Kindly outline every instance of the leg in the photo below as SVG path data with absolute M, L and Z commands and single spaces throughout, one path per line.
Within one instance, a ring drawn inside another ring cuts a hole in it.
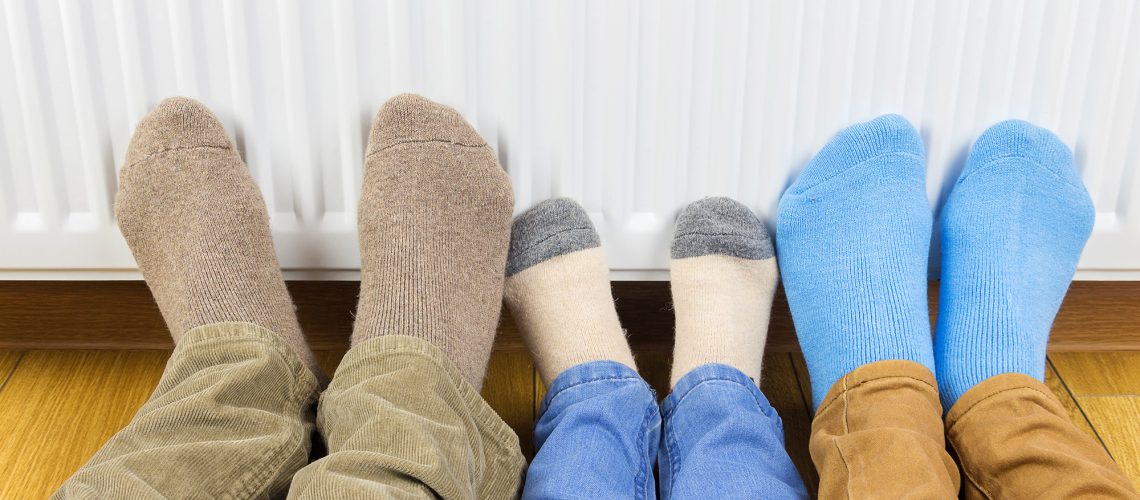
M 274 254 L 265 206 L 254 182 L 216 118 L 198 102 L 183 98 L 166 99 L 140 123 L 129 148 L 116 204 L 116 217 L 175 339 L 176 348 L 154 393 L 127 427 L 117 434 L 55 494 L 58 498 L 243 497 L 274 496 L 284 492 L 292 475 L 307 461 L 312 424 L 311 406 L 322 375 L 305 343 Z
M 671 284 L 677 326 L 672 379 L 672 393 L 663 403 L 664 426 L 660 454 L 661 493 L 663 498 L 807 498 L 807 492 L 798 473 L 785 450 L 782 422 L 758 387 L 770 311 L 778 276 L 773 246 L 761 221 L 747 207 L 726 198 L 709 198 L 690 204 L 680 215 L 672 247 Z
M 890 115 L 845 129 L 818 153 L 781 198 L 777 223 L 779 265 L 798 336 L 808 366 L 816 412 L 809 449 L 821 476 L 820 497 L 861 496 L 899 497 L 903 494 L 951 498 L 957 495 L 959 479 L 956 467 L 944 450 L 926 299 L 928 251 L 932 219 L 925 191 L 923 147 L 917 132 L 901 116 Z
M 584 209 L 566 198 L 545 201 L 516 218 L 513 229 L 505 296 L 548 390 L 534 434 L 538 450 L 528 472 L 523 498 L 655 498 L 653 468 L 659 443 L 660 415 L 653 391 L 636 373 L 633 359 L 619 322 L 611 294 L 606 261 L 598 237 Z
M 1071 152 L 1051 133 L 1020 121 L 1006 121 L 991 128 L 978 139 L 942 213 L 943 261 L 940 308 L 936 333 L 938 377 L 943 396 L 948 436 L 961 460 L 968 498 L 1067 498 L 1089 495 L 1107 498 L 1137 498 L 1136 491 L 1102 447 L 1074 426 L 1061 405 L 1043 384 L 1046 350 L 1050 327 L 1074 273 L 1082 249 L 1092 229 L 1094 206 L 1073 164 Z
M 359 216 L 362 269 L 361 293 L 351 347 L 321 400 L 317 420 L 330 454 L 296 474 L 289 496 L 295 498 L 341 498 L 365 496 L 408 498 L 511 498 L 517 494 L 525 465 L 515 434 L 478 395 L 499 319 L 513 197 L 508 178 L 488 146 L 455 110 L 412 95 L 401 95 L 389 100 L 375 116 L 368 147 Z

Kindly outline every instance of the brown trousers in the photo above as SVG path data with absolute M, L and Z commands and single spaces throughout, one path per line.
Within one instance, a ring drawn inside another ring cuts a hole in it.
M 1048 498 L 1140 498 L 1126 476 L 1097 442 L 1074 426 L 1063 406 L 1041 382 L 1021 374 L 1004 374 L 987 379 L 964 394 L 944 418 L 933 373 L 915 362 L 892 360 L 863 365 L 842 378 L 830 389 L 815 415 L 809 449 L 820 475 L 819 498 L 957 498 L 961 486 L 965 499 Z M 960 469 L 946 450 L 946 437 L 959 459 Z

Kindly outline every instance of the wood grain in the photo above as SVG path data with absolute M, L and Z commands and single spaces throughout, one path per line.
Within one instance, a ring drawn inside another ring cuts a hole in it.
M 1140 396 L 1115 396 L 1109 397 L 1086 396 L 1076 398 L 1088 416 L 1089 421 L 1096 429 L 1110 454 L 1132 481 L 1137 490 L 1140 490 L 1140 416 Z
M 482 390 L 483 398 L 515 432 L 518 436 L 521 449 L 528 459 L 534 455 L 533 432 L 533 424 L 535 420 L 535 412 L 533 406 L 533 400 L 535 392 L 535 371 L 528 353 L 517 351 L 493 352 Z
M 1076 427 L 1094 439 L 1104 447 L 1104 443 L 1096 432 L 1064 381 L 1058 376 L 1051 362 L 1046 364 L 1045 384 L 1061 403 Z
M 7 351 L 0 351 L 0 390 L 1 392 L 24 354 L 20 352 Z
M 138 352 L 112 351 L 41 351 L 27 353 L 0 394 L 0 461 L 0 498 L 46 498 L 68 477 L 84 463 L 115 433 L 126 425 L 157 384 L 169 353 L 160 351 Z
M 787 353 L 767 353 L 764 358 L 761 379 L 761 390 L 780 416 L 784 426 L 785 448 L 799 472 L 812 498 L 818 494 L 819 477 L 810 456 L 808 445 L 811 431 L 812 409 L 801 388 L 791 354 Z
M 1057 371 L 1063 378 L 1075 396 L 1140 395 L 1140 352 L 1123 352 L 1101 353 L 1074 352 L 1070 353 L 1054 353 L 1049 356 Z
M 167 349 L 172 346 L 164 323 L 144 282 L 0 281 L 0 349 Z M 1140 282 L 1074 282 L 1055 322 L 1049 348 L 1053 351 L 1140 351 Z M 314 351 L 346 350 L 348 346 L 358 287 L 357 282 L 328 282 L 300 281 L 288 283 L 303 327 Z M 614 282 L 613 288 L 619 315 L 635 350 L 669 350 L 672 346 L 673 317 L 667 282 Z M 768 352 L 798 351 L 792 322 L 783 291 L 776 295 L 768 336 Z M 521 351 L 526 350 L 511 318 L 505 313 L 495 348 L 500 351 Z M 937 308 L 937 282 L 929 291 L 931 318 Z

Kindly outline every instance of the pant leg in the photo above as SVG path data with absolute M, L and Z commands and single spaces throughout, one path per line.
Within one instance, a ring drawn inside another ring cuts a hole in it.
M 819 498 L 957 498 L 960 482 L 958 468 L 946 451 L 941 406 L 933 374 L 924 366 L 910 361 L 888 360 L 864 365 L 847 374 L 833 385 L 817 410 L 813 422 L 809 448 L 820 477 Z
M 344 357 L 319 405 L 317 424 L 325 438 L 329 454 L 295 474 L 288 498 L 413 498 L 482 499 L 514 498 L 518 493 L 526 463 L 516 436 L 438 348 L 418 338 L 403 336 L 381 336 L 353 347 Z
M 557 377 L 548 389 L 535 430 L 537 452 L 528 470 L 523 497 L 529 499 L 598 498 L 652 499 L 656 497 L 653 469 L 660 439 L 660 411 L 653 391 L 634 370 L 622 364 L 610 361 L 595 361 L 574 366 Z
M 965 393 L 946 415 L 947 436 L 958 455 L 967 481 L 964 486 L 966 498 L 988 499 L 1092 498 L 1140 498 L 1128 479 L 1103 448 L 1093 439 L 1076 428 L 1064 408 L 1046 386 L 1034 378 L 1019 374 L 1002 374 L 985 380 Z
M 663 425 L 659 470 L 662 499 L 677 498 L 807 498 L 808 494 L 800 476 L 785 449 L 782 421 L 754 382 L 737 369 L 721 364 L 708 364 L 697 367 L 680 379 L 662 405 Z
M 84 466 L 63 484 L 53 498 L 265 498 L 283 495 L 294 472 L 307 463 L 312 427 L 312 406 L 318 385 L 314 376 L 278 336 L 260 327 L 245 323 L 224 323 L 199 327 L 186 333 L 175 350 L 156 389 L 129 424 L 109 440 Z

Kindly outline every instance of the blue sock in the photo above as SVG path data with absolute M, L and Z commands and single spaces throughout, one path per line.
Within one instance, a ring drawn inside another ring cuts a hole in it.
M 809 370 L 814 404 L 817 408 L 831 386 L 850 370 L 879 360 L 911 360 L 934 370 L 927 298 L 927 268 L 932 220 L 932 215 L 926 195 L 923 144 L 915 129 L 900 115 L 886 115 L 844 130 L 818 153 L 780 199 L 777 222 L 777 252 L 779 266 L 798 337 Z
M 944 409 L 948 411 L 963 393 L 983 380 L 1002 373 L 1022 373 L 1043 381 L 1047 342 L 1051 325 L 1074 273 L 1080 253 L 1091 232 L 1094 215 L 1093 203 L 1073 165 L 1071 152 L 1054 134 L 1025 122 L 1016 120 L 999 123 L 982 134 L 974 145 L 967 162 L 942 211 L 942 279 L 936 337 L 937 376 Z

